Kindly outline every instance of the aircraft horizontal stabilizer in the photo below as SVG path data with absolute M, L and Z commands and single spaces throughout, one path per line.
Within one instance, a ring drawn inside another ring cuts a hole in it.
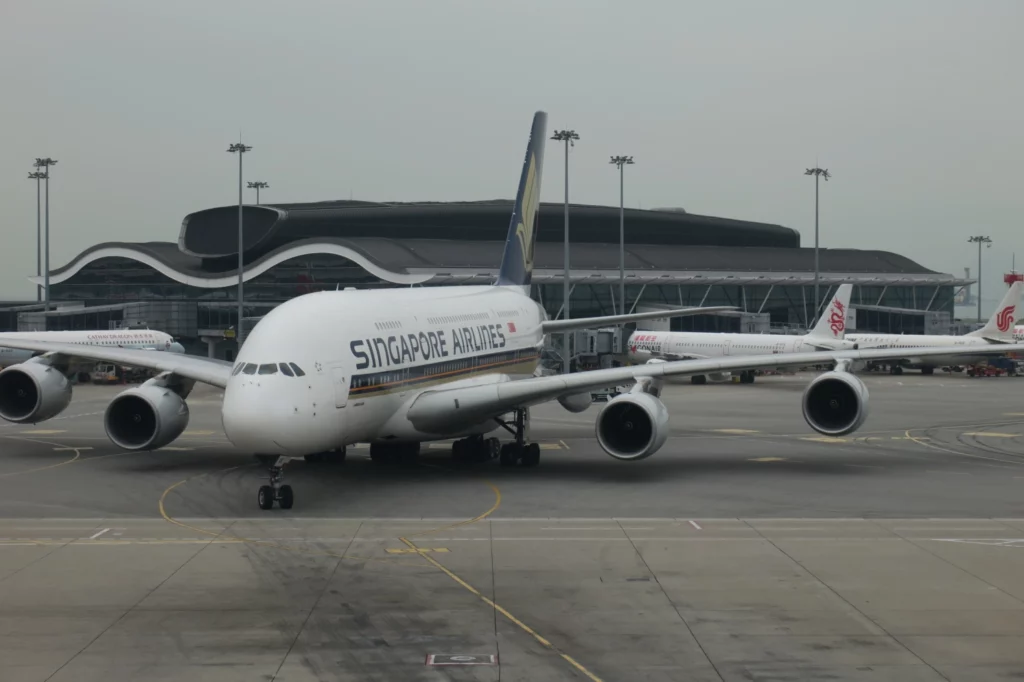
M 606 316 L 560 320 L 547 320 L 542 323 L 542 329 L 544 333 L 549 333 L 585 329 L 590 329 L 642 320 L 659 319 L 732 311 L 738 309 L 734 306 L 718 306 L 714 307 L 699 307 Z

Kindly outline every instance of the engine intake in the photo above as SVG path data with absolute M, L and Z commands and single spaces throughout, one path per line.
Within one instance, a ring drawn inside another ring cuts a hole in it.
M 171 443 L 185 430 L 189 421 L 190 413 L 186 402 L 175 392 L 168 387 L 146 383 L 141 386 L 122 392 L 108 405 L 104 418 L 104 427 L 109 438 L 116 446 L 132 451 L 157 449 Z
M 629 393 L 612 399 L 602 409 L 595 422 L 596 437 L 600 446 L 611 456 L 617 459 L 628 461 L 644 459 L 655 453 L 668 438 L 668 413 L 663 403 L 656 397 L 648 393 Z
M 867 418 L 869 397 L 868 390 L 861 380 L 848 372 L 840 371 L 833 371 L 821 375 L 811 382 L 803 394 L 802 403 L 803 414 L 806 421 L 814 430 L 822 434 L 832 436 L 840 436 L 848 434 L 859 428 Z
M 72 397 L 72 388 L 70 383 L 62 372 L 46 363 L 32 360 L 11 366 L 0 372 L 0 417 L 13 423 L 36 423 L 58 416 L 69 404 Z

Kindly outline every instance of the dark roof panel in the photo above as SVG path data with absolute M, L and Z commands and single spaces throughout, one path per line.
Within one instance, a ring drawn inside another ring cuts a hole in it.
M 312 204 L 247 205 L 243 207 L 244 247 L 249 257 L 257 257 L 292 242 L 306 239 L 378 237 L 402 240 L 438 238 L 465 241 L 504 241 L 511 216 L 512 201 L 487 201 L 483 202 L 416 203 L 323 202 Z M 783 226 L 692 214 L 674 210 L 624 209 L 625 220 L 631 241 L 654 244 L 799 247 L 799 232 Z M 237 253 L 238 206 L 210 208 L 190 214 L 183 220 L 179 241 L 182 250 L 194 256 L 219 257 Z M 615 206 L 570 205 L 570 232 L 573 243 L 613 243 L 618 241 L 620 211 Z M 541 203 L 538 225 L 538 242 L 562 242 L 564 233 L 564 206 L 557 203 Z

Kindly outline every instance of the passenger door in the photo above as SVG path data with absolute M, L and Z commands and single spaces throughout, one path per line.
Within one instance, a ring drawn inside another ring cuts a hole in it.
M 345 365 L 333 365 L 331 368 L 331 376 L 335 397 L 335 402 L 336 408 L 343 408 L 347 405 L 347 401 L 349 390 L 349 383 Z

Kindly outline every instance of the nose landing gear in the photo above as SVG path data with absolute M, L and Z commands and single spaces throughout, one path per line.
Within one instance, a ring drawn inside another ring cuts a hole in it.
M 281 509 L 291 509 L 294 501 L 294 495 L 290 485 L 282 484 L 284 465 L 289 461 L 288 457 L 278 456 L 268 468 L 270 485 L 260 486 L 258 493 L 258 504 L 261 510 L 271 510 L 276 500 Z M 265 463 L 270 458 L 263 456 L 256 457 Z

